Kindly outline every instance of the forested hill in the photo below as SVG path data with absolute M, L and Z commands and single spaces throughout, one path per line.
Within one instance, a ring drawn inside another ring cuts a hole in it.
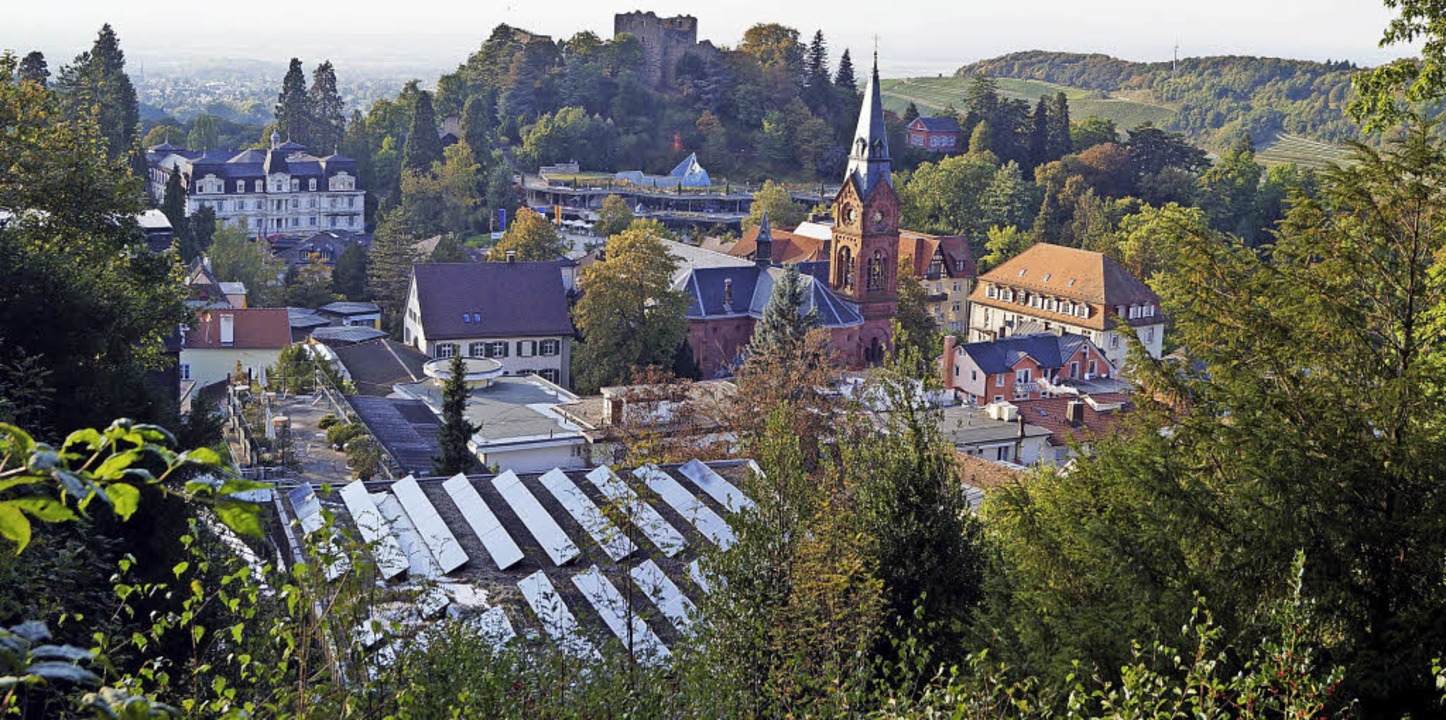
M 1352 97 L 1351 78 L 1358 68 L 1350 62 L 1321 62 L 1242 56 L 1183 58 L 1176 69 L 1171 62 L 1153 63 L 1131 62 L 1101 54 L 1030 51 L 1014 53 L 964 66 L 955 73 L 959 76 L 983 74 L 995 77 L 1038 80 L 1168 105 L 1178 111 L 1166 128 L 1186 133 L 1200 143 L 1219 150 L 1244 130 L 1261 147 L 1283 132 L 1327 142 L 1359 138 L 1359 130 L 1344 112 Z

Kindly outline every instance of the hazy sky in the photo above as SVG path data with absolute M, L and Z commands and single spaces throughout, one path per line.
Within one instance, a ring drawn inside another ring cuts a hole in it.
M 886 75 L 946 72 L 963 63 L 1017 50 L 1038 49 L 1103 52 L 1131 59 L 1166 60 L 1178 41 L 1181 55 L 1249 54 L 1320 59 L 1350 59 L 1365 65 L 1412 53 L 1408 48 L 1379 49 L 1376 45 L 1390 15 L 1380 0 L 1026 0 L 883 2 L 870 9 L 855 0 L 775 0 L 651 2 L 648 6 L 593 0 L 483 0 L 479 2 L 368 0 L 248 0 L 244 3 L 164 0 L 6 0 L 15 4 L 0 22 L 0 48 L 45 50 L 53 69 L 88 45 L 102 22 L 113 24 L 129 57 L 155 63 L 168 52 L 280 61 L 297 54 L 310 63 L 328 56 L 340 64 L 402 64 L 415 67 L 448 67 L 464 59 L 496 24 L 503 22 L 562 38 L 585 29 L 610 37 L 613 14 L 642 8 L 665 15 L 690 14 L 698 17 L 700 38 L 735 46 L 746 28 L 755 22 L 779 22 L 797 28 L 806 36 L 822 28 L 835 55 L 846 46 L 861 60 L 879 36 L 882 69 Z

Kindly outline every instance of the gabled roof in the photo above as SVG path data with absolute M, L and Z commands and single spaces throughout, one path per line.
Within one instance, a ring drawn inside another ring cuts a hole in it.
M 931 117 L 919 116 L 910 124 L 910 128 L 927 132 L 950 133 L 960 133 L 961 129 L 956 119 L 952 117 Z
M 780 264 L 792 264 L 800 262 L 827 260 L 826 242 L 814 238 L 774 229 L 771 234 L 773 242 L 771 254 L 772 262 Z M 754 255 L 757 250 L 758 227 L 747 229 L 740 240 L 728 249 L 728 254 L 735 257 L 746 258 Z
M 1072 440 L 1079 442 L 1089 442 L 1102 439 L 1115 433 L 1122 415 L 1134 407 L 1127 394 L 1120 393 L 1096 393 L 1086 397 L 1060 397 L 1012 401 L 1019 409 L 1020 416 L 1028 423 L 1043 427 L 1051 431 L 1050 441 L 1052 445 L 1065 446 Z M 1068 407 L 1071 402 L 1082 402 L 1083 422 L 1076 425 L 1068 420 Z M 1094 405 L 1106 407 L 1119 405 L 1118 409 L 1100 411 Z
M 288 310 L 284 308 L 250 308 L 246 309 L 214 309 L 200 312 L 192 327 L 185 332 L 184 349 L 281 349 L 291 345 L 291 329 Z M 232 317 L 234 342 L 223 345 L 221 341 L 222 318 Z
M 675 286 L 687 293 L 690 303 L 686 316 L 691 320 L 736 317 L 760 318 L 772 294 L 774 285 L 787 269 L 776 266 L 763 268 L 750 264 L 745 266 L 692 268 Z M 826 284 L 827 263 L 816 262 L 796 264 L 805 285 L 805 303 L 801 311 L 805 313 L 816 309 L 821 326 L 831 328 L 856 326 L 864 322 L 856 306 L 838 297 Z M 731 290 L 732 304 L 725 302 Z
M 994 375 L 1012 372 L 1017 364 L 1026 357 L 1032 358 L 1042 369 L 1056 369 L 1064 367 L 1072 356 L 1082 348 L 1094 347 L 1092 342 L 1083 336 L 1067 333 L 1057 336 L 1051 333 L 1028 335 L 1015 335 L 995 341 L 970 343 L 958 345 L 955 351 L 965 353 L 985 374 Z
M 416 289 L 422 327 L 427 340 L 530 336 L 571 336 L 574 332 L 569 313 L 567 292 L 564 286 L 560 262 L 419 263 L 413 266 L 412 282 Z
M 974 277 L 976 273 L 976 264 L 966 237 L 961 235 L 947 236 L 933 235 L 906 230 L 901 230 L 899 251 L 901 264 L 908 258 L 911 263 L 916 276 L 923 277 L 927 271 L 928 266 L 936 253 L 942 253 L 945 275 L 949 277 Z M 964 260 L 964 271 L 956 270 L 958 260 Z

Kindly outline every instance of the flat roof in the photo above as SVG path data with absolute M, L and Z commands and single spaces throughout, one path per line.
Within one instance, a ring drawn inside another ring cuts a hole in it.
M 535 375 L 498 377 L 490 386 L 473 390 L 465 414 L 470 421 L 481 426 L 475 435 L 483 445 L 504 445 L 526 442 L 585 439 L 580 428 L 564 419 L 555 409 L 558 405 L 578 402 L 577 396 Z M 443 383 L 432 378 L 422 382 L 397 385 L 398 391 L 426 403 L 435 413 L 440 413 Z
M 990 418 L 984 409 L 965 406 L 943 408 L 942 413 L 941 429 L 954 445 L 972 445 L 1012 441 L 1018 438 L 1019 426 L 1017 422 L 1007 422 Z M 1051 435 L 1050 430 L 1025 422 L 1025 438 L 1044 437 Z

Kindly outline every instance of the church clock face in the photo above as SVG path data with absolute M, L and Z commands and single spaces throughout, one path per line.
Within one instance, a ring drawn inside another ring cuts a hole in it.
M 890 217 L 889 213 L 885 210 L 881 209 L 875 209 L 870 213 L 869 218 L 871 228 L 875 230 L 883 230 L 887 228 Z

